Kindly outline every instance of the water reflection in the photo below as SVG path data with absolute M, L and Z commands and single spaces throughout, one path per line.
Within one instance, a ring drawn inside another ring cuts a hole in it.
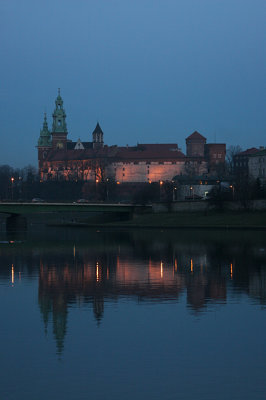
M 177 302 L 186 297 L 186 304 L 191 313 L 198 315 L 209 310 L 215 305 L 225 304 L 231 296 L 236 297 L 244 294 L 261 304 L 266 305 L 266 257 L 263 238 L 246 235 L 240 239 L 233 236 L 223 237 L 218 233 L 214 234 L 167 232 L 132 233 L 126 232 L 94 232 L 86 233 L 82 232 L 68 233 L 59 230 L 51 235 L 49 241 L 34 240 L 12 246 L 5 244 L 0 247 L 1 269 L 0 281 L 11 279 L 11 284 L 15 286 L 17 277 L 28 280 L 38 277 L 38 296 L 39 306 L 46 333 L 50 323 L 56 341 L 58 353 L 62 353 L 67 329 L 69 307 L 91 307 L 98 325 L 102 321 L 106 302 L 136 300 L 140 305 L 144 302 L 156 303 L 160 302 Z

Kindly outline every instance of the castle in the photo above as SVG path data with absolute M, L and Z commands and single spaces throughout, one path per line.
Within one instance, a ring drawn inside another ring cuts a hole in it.
M 138 144 L 134 146 L 119 146 L 115 145 L 109 146 L 104 144 L 104 134 L 98 122 L 92 134 L 92 142 L 84 142 L 79 139 L 75 142 L 69 140 L 66 122 L 66 115 L 59 89 L 55 104 L 55 109 L 52 116 L 53 117 L 52 130 L 48 129 L 47 118 L 44 114 L 44 120 L 37 146 L 38 150 L 38 160 L 39 172 L 41 181 L 55 180 L 72 181 L 83 181 L 102 182 L 110 180 L 119 183 L 147 183 L 165 181 L 170 181 L 177 175 L 200 176 L 214 176 L 225 163 L 226 144 L 207 144 L 206 138 L 196 131 L 186 138 L 186 155 L 181 151 L 176 143 L 150 144 Z

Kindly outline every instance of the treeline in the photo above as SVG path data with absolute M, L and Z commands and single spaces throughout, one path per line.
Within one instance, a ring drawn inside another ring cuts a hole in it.
M 182 199 L 181 192 L 184 186 L 190 188 L 195 183 L 192 175 L 187 177 L 186 182 L 177 180 L 169 182 L 165 181 L 160 181 L 152 183 L 122 183 L 116 182 L 110 179 L 100 182 L 92 182 L 80 180 L 72 181 L 51 180 L 45 182 L 41 182 L 37 170 L 34 166 L 30 165 L 20 169 L 12 167 L 8 165 L 2 165 L 0 168 L 0 201 L 30 201 L 34 198 L 39 198 L 48 201 L 54 202 L 59 201 L 72 202 L 82 198 L 92 202 L 129 202 L 145 204 L 160 201 L 169 203 Z M 266 187 L 259 179 L 255 180 L 245 175 L 235 175 L 227 173 L 219 176 L 214 187 L 209 193 L 208 197 L 210 202 L 220 209 L 222 209 L 226 201 L 237 201 L 241 203 L 243 207 L 249 208 L 250 202 L 255 199 L 262 199 L 266 198 Z
M 37 170 L 34 166 L 30 165 L 22 168 L 14 168 L 8 165 L 0 165 L 0 200 L 18 200 L 24 198 L 26 198 L 31 195 L 29 192 L 31 187 L 35 182 L 39 181 Z

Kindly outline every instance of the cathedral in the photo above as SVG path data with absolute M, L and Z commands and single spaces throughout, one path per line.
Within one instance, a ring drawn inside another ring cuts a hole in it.
M 186 138 L 186 155 L 182 152 L 176 143 L 148 144 L 143 143 L 132 146 L 105 145 L 103 132 L 98 122 L 92 134 L 92 142 L 84 142 L 79 139 L 75 142 L 68 139 L 68 134 L 66 120 L 66 114 L 63 106 L 63 102 L 59 88 L 53 115 L 52 129 L 49 131 L 46 114 L 44 116 L 44 120 L 37 146 L 38 152 L 38 167 L 41 181 L 55 180 L 66 181 L 85 181 L 98 182 L 111 181 L 119 183 L 147 183 L 165 181 L 170 181 L 177 176 L 215 176 L 224 164 L 225 160 L 226 144 L 207 144 L 206 138 L 196 131 Z

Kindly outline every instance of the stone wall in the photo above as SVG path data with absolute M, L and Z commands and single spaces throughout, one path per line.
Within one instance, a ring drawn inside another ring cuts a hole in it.
M 153 203 L 152 208 L 153 213 L 165 213 L 170 211 L 175 213 L 182 212 L 203 212 L 216 209 L 216 208 L 207 201 L 203 201 L 201 200 L 197 201 L 182 201 L 174 202 L 169 204 L 165 203 Z M 255 201 L 250 201 L 249 205 L 249 209 L 253 211 L 262 211 L 266 210 L 266 200 L 253 200 Z M 224 202 L 224 210 L 236 211 L 240 211 L 244 209 L 240 202 Z

